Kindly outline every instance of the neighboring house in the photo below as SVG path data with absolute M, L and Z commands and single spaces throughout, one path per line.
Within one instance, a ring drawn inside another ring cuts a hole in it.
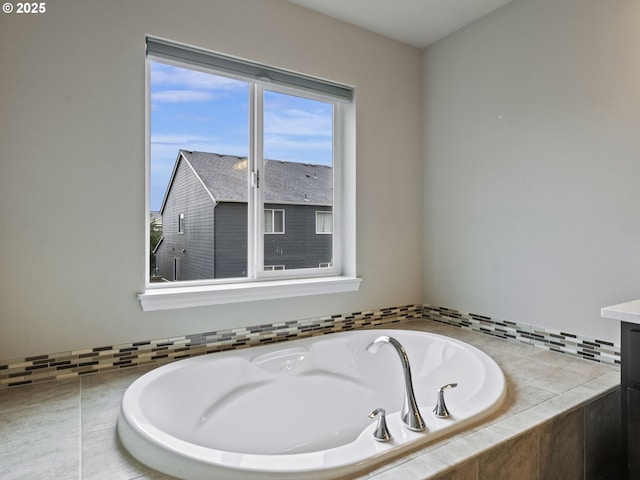
M 165 195 L 160 212 L 162 216 L 162 237 L 154 250 L 158 275 L 167 280 L 188 280 L 241 277 L 247 276 L 247 213 L 248 181 L 247 158 L 209 153 L 180 150 Z M 264 172 L 261 176 L 260 187 L 264 189 L 264 270 L 329 267 L 332 261 L 332 167 L 265 159 Z

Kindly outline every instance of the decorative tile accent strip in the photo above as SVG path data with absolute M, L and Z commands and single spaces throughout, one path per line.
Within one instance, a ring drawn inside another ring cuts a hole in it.
M 422 305 L 408 305 L 401 307 L 385 308 L 380 310 L 349 313 L 302 320 L 281 322 L 233 329 L 227 329 L 196 334 L 116 345 L 98 347 L 0 362 L 0 389 L 16 386 L 67 378 L 130 367 L 148 365 L 158 365 L 181 359 L 203 354 L 285 341 L 293 339 L 396 323 L 406 320 L 422 318 Z
M 552 351 L 566 354 L 597 362 L 614 365 L 620 365 L 620 346 L 607 341 L 593 339 L 570 333 L 540 328 L 504 320 L 493 319 L 489 317 L 472 313 L 464 313 L 454 309 L 424 304 L 423 309 L 423 318 L 486 334 L 505 339 L 539 347 Z

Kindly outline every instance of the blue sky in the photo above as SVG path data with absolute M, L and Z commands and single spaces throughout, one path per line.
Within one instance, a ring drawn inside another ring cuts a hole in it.
M 242 156 L 247 156 L 249 148 L 249 83 L 220 76 L 151 61 L 151 187 L 150 210 L 155 211 L 159 210 L 179 149 L 183 149 Z M 265 92 L 264 107 L 264 158 L 329 165 L 332 161 L 332 108 L 331 104 L 273 92 Z

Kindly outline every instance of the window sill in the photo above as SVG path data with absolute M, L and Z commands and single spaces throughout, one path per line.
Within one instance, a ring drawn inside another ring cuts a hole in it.
M 271 281 L 235 284 L 161 288 L 153 289 L 148 289 L 143 293 L 138 295 L 143 311 L 149 311 L 164 310 L 261 300 L 287 298 L 324 294 L 351 292 L 359 289 L 361 278 L 338 276 L 304 279 Z

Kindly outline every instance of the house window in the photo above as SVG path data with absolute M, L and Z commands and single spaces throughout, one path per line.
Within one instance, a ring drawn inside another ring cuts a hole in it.
M 316 211 L 316 234 L 331 234 L 333 230 L 333 225 L 332 212 L 324 211 Z
M 148 120 L 148 211 L 159 211 L 163 226 L 163 240 L 155 252 L 157 275 L 166 282 L 147 283 L 147 288 L 170 288 L 171 282 L 179 279 L 181 287 L 250 282 L 272 279 L 300 279 L 331 275 L 352 278 L 355 267 L 353 218 L 355 205 L 353 168 L 343 165 L 344 152 L 348 150 L 351 166 L 355 160 L 355 143 L 351 137 L 348 149 L 343 143 L 347 129 L 353 136 L 355 115 L 350 87 L 154 38 L 147 38 Z M 183 249 L 188 239 L 189 254 L 200 261 L 182 265 L 178 276 L 172 268 L 172 253 Z M 343 228 L 345 191 L 349 200 L 347 237 Z M 180 237 L 185 231 L 185 215 L 189 210 L 189 236 Z M 350 174 L 348 191 L 343 182 L 345 171 Z M 350 112 L 349 122 L 345 122 L 345 108 Z M 349 251 L 349 262 L 344 262 L 344 251 Z
M 172 276 L 174 281 L 176 281 L 180 280 L 180 259 L 174 256 L 173 261 L 173 267 Z
M 184 234 L 184 231 L 185 217 L 184 213 L 182 213 L 178 215 L 177 226 L 178 224 L 178 234 Z
M 264 234 L 285 234 L 285 214 L 284 210 L 268 209 L 264 209 Z
M 270 271 L 285 270 L 285 266 L 283 265 L 265 265 L 264 269 Z

